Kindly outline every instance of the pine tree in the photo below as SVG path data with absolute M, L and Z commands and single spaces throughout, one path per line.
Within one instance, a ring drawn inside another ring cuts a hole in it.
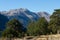
M 47 34 L 47 29 L 48 23 L 44 17 L 41 18 L 37 21 L 36 22 L 32 22 L 28 25 L 27 30 L 28 34 L 35 36 L 40 35 Z
M 25 33 L 23 25 L 16 19 L 14 19 L 10 20 L 6 25 L 6 28 L 4 32 L 3 33 L 4 38 L 5 37 L 10 37 L 8 38 L 13 37 L 20 37 L 24 36 L 24 31 Z
M 59 29 L 60 31 L 60 9 L 56 9 L 53 13 L 53 15 L 51 15 L 50 19 L 51 19 L 49 23 L 48 30 L 49 28 L 50 32 L 53 32 L 51 33 L 56 34 Z
M 47 20 L 43 17 L 38 20 L 36 26 L 37 24 L 37 28 L 38 26 L 40 31 L 39 32 L 40 35 L 44 35 L 48 33 L 48 29 L 46 28 L 48 28 L 48 24 Z

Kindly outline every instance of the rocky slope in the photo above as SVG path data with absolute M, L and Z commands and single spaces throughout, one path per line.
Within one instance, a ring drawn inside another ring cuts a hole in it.
M 1 28 L 5 27 L 1 25 L 5 25 L 8 20 L 10 20 L 14 18 L 18 19 L 24 26 L 28 25 L 29 21 L 36 21 L 41 17 L 45 17 L 45 18 L 48 22 L 50 19 L 50 15 L 46 12 L 37 12 L 37 13 L 29 11 L 28 9 L 21 8 L 19 9 L 15 9 L 8 11 L 4 11 L 0 12 L 1 16 L 0 14 L 0 19 L 1 23 L 0 24 L 0 28 L 3 27 Z

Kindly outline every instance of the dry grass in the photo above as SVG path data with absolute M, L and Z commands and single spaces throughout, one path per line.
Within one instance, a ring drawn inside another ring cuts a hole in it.
M 60 40 L 60 34 L 55 34 L 57 35 L 47 35 L 35 36 L 36 37 L 32 36 L 28 36 L 23 38 L 14 38 L 11 40 L 58 40 L 59 39 Z M 4 37 L 0 38 L 0 40 L 9 40 L 9 38 L 2 38 Z

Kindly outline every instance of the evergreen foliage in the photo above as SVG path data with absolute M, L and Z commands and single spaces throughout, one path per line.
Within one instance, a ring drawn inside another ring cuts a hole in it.
M 56 9 L 53 13 L 50 18 L 52 20 L 50 20 L 48 28 L 50 31 L 51 32 L 54 34 L 56 34 L 58 30 L 59 32 L 60 30 L 60 9 Z
M 24 32 L 24 28 L 20 22 L 16 19 L 14 19 L 10 20 L 6 25 L 6 28 L 3 33 L 3 36 L 6 37 L 20 37 L 24 36 L 25 30 Z
M 32 22 L 28 25 L 27 30 L 27 31 L 29 35 L 33 35 L 34 36 L 47 34 L 47 29 L 48 23 L 43 16 L 42 18 L 41 18 L 37 21 L 36 22 Z

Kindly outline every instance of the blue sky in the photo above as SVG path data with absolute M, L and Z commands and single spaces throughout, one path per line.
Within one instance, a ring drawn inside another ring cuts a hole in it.
M 7 10 L 5 11 L 12 9 L 25 8 L 29 9 L 29 10 L 34 12 L 45 11 L 51 14 L 53 14 L 51 13 L 55 10 L 53 9 L 59 9 L 60 7 L 60 0 L 0 0 L 0 11 L 4 11 Z

